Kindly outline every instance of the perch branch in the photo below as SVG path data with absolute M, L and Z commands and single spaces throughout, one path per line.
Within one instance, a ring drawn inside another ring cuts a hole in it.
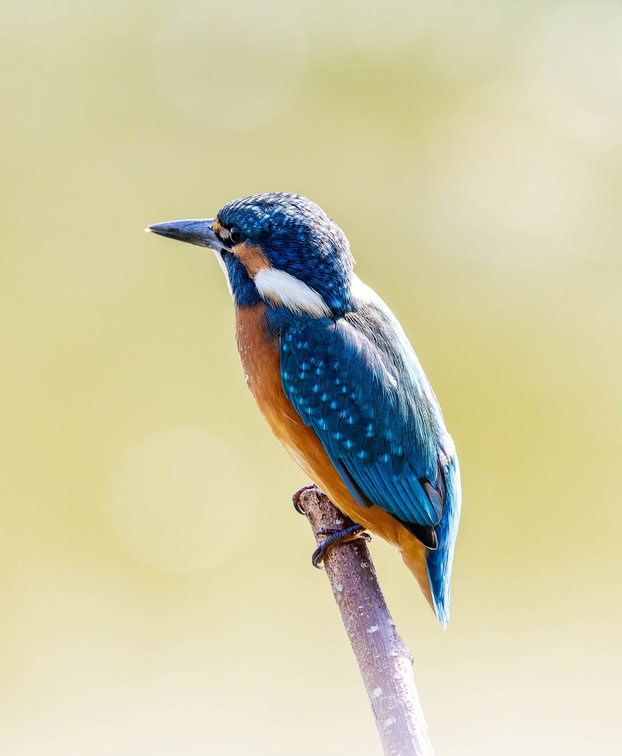
M 331 547 L 323 563 L 366 688 L 385 756 L 433 756 L 433 751 L 415 685 L 412 667 L 413 660 L 409 650 L 397 632 L 380 588 L 367 546 L 362 538 Z M 323 493 L 312 488 L 300 493 L 299 504 L 309 520 L 318 544 L 326 537 L 318 532 L 340 530 L 354 523 L 341 513 Z

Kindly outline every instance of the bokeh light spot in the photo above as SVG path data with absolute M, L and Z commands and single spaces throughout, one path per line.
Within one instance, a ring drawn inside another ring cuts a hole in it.
M 483 116 L 437 137 L 444 141 L 444 149 L 440 151 L 430 179 L 429 212 L 425 219 L 433 236 L 457 254 L 488 264 L 514 269 L 538 267 L 548 259 L 570 258 L 580 254 L 584 238 L 581 234 L 582 223 L 593 209 L 597 194 L 591 192 L 592 178 L 584 163 L 565 143 L 554 135 L 525 124 L 513 123 L 508 113 Z
M 593 142 L 608 140 L 619 141 L 622 137 L 622 7 L 616 2 L 575 2 L 558 7 L 545 18 L 533 43 L 530 67 L 536 89 L 540 89 L 542 105 L 560 130 Z
M 171 103 L 184 114 L 223 129 L 252 130 L 281 115 L 298 91 L 305 68 L 306 57 L 301 25 L 294 6 L 285 2 L 259 3 L 252 0 L 233 0 L 213 5 L 193 1 L 176 8 L 165 20 L 156 39 L 155 54 L 155 70 L 161 89 Z
M 155 434 L 140 441 L 131 448 L 121 460 L 113 476 L 109 499 L 110 520 L 119 538 L 132 555 L 152 567 L 168 572 L 183 573 L 208 569 L 231 557 L 249 538 L 254 521 L 250 481 L 245 472 L 243 462 L 232 448 L 203 430 L 189 429 L 176 429 Z

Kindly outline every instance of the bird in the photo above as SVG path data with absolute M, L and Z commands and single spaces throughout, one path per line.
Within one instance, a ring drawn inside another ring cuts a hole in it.
M 450 581 L 461 508 L 460 471 L 454 443 L 448 432 L 438 400 L 401 325 L 383 300 L 354 274 L 354 261 L 345 233 L 316 203 L 296 193 L 268 192 L 235 199 L 222 207 L 215 218 L 172 221 L 150 225 L 146 230 L 162 236 L 212 249 L 224 273 L 235 308 L 237 344 L 247 383 L 272 432 L 307 476 L 357 525 L 347 536 L 369 531 L 397 547 L 444 629 L 449 621 Z

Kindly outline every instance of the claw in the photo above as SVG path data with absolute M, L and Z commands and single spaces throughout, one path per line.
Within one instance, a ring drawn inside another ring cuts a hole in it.
M 304 515 L 306 514 L 304 510 L 301 506 L 300 499 L 301 495 L 306 491 L 318 488 L 314 484 L 310 484 L 302 487 L 295 492 L 292 496 L 292 502 L 295 509 L 298 513 Z
M 372 539 L 361 524 L 354 524 L 344 529 L 338 530 L 326 530 L 318 531 L 317 535 L 328 535 L 317 547 L 312 555 L 312 563 L 314 567 L 321 569 L 321 565 L 331 547 L 340 543 L 345 543 L 359 538 L 363 538 L 368 541 Z

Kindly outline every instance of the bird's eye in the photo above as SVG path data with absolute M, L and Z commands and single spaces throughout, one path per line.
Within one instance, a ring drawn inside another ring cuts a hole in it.
M 238 227 L 234 226 L 230 228 L 230 237 L 229 237 L 231 241 L 234 245 L 239 243 L 242 241 L 243 237 L 242 233 Z

